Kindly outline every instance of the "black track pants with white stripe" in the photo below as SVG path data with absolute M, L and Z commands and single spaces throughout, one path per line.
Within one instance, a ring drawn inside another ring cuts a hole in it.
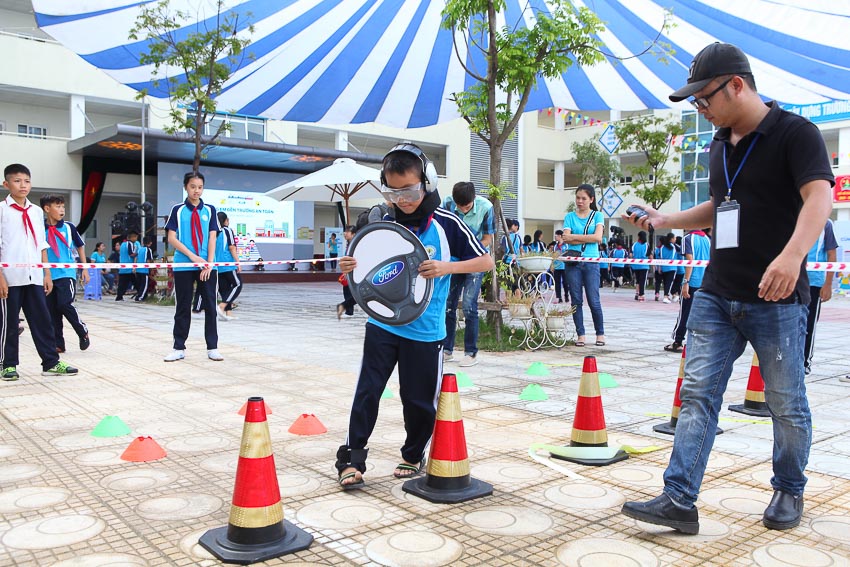
M 76 285 L 74 278 L 60 278 L 53 281 L 53 290 L 46 298 L 52 321 L 55 347 L 65 350 L 65 343 L 63 329 L 63 316 L 70 323 L 78 337 L 82 338 L 88 334 L 88 329 L 81 319 L 74 304 Z
M 433 432 L 436 415 L 436 407 L 442 376 L 442 341 L 426 342 L 411 340 L 398 336 L 370 323 L 366 327 L 362 364 L 351 409 L 347 445 L 352 449 L 365 449 L 377 421 L 380 398 L 397 363 L 399 368 L 399 382 L 406 437 L 401 453 L 403 459 L 410 463 L 417 463 L 422 460 Z

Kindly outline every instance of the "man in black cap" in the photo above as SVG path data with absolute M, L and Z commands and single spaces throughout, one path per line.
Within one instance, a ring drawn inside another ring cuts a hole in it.
M 747 56 L 734 45 L 715 43 L 703 49 L 693 60 L 686 85 L 669 96 L 674 103 L 688 98 L 700 114 L 718 128 L 710 147 L 709 180 L 711 199 L 688 210 L 666 214 L 644 206 L 645 214 L 623 216 L 640 227 L 697 229 L 714 226 L 710 263 L 691 308 L 685 376 L 680 392 L 681 406 L 670 462 L 664 476 L 663 494 L 647 502 L 625 502 L 623 514 L 648 523 L 667 526 L 688 534 L 699 533 L 698 513 L 695 504 L 714 439 L 719 413 L 734 361 L 742 354 L 748 342 L 755 348 L 765 383 L 765 396 L 774 427 L 772 499 L 764 513 L 763 524 L 770 529 L 789 529 L 798 525 L 802 516 L 806 466 L 811 442 L 811 417 L 804 386 L 804 342 L 809 289 L 805 266 L 807 254 L 832 210 L 830 188 L 834 179 L 822 135 L 810 121 L 781 109 L 775 102 L 765 104 L 758 94 Z

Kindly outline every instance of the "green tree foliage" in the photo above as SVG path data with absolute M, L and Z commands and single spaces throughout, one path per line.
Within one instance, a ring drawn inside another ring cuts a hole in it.
M 577 8 L 565 0 L 549 1 L 550 14 L 536 11 L 529 2 L 525 10 L 533 10 L 531 28 L 520 22 L 510 22 L 500 27 L 496 15 L 505 9 L 505 0 L 448 0 L 442 13 L 443 27 L 453 32 L 457 59 L 475 83 L 465 91 L 454 94 L 454 99 L 462 116 L 472 131 L 488 145 L 490 161 L 490 185 L 501 187 L 501 164 L 503 146 L 513 134 L 524 111 L 531 91 L 540 77 L 557 78 L 575 63 L 590 65 L 603 60 L 597 35 L 603 28 L 601 21 L 588 8 Z M 495 218 L 499 219 L 503 232 L 507 231 L 498 196 L 493 196 Z M 497 277 L 486 294 L 490 302 L 498 297 Z M 498 331 L 502 328 L 501 312 L 493 313 L 491 322 Z M 477 68 L 469 61 L 484 60 L 484 68 Z M 478 52 L 468 54 L 461 44 Z
M 633 193 L 648 204 L 657 209 L 670 200 L 676 191 L 682 191 L 685 187 L 679 167 L 669 167 L 680 163 L 681 146 L 672 144 L 673 136 L 683 136 L 685 129 L 681 122 L 655 115 L 644 115 L 633 119 L 617 122 L 616 131 L 619 142 L 619 152 L 637 152 L 645 159 L 641 165 L 629 166 L 627 170 L 632 179 L 632 188 L 623 194 Z
M 214 118 L 217 106 L 215 99 L 232 72 L 246 55 L 244 50 L 250 42 L 249 36 L 254 30 L 253 25 L 245 26 L 237 12 L 226 10 L 225 0 L 210 0 L 212 16 L 205 18 L 201 14 L 170 8 L 170 0 L 162 0 L 145 5 L 141 10 L 129 35 L 129 39 L 147 41 L 146 50 L 139 58 L 140 65 L 151 65 L 153 82 L 156 87 L 164 86 L 168 93 L 171 106 L 170 116 L 173 123 L 165 129 L 170 133 L 192 131 L 195 146 L 193 170 L 197 171 L 205 148 L 216 141 L 228 126 L 223 122 L 212 136 L 203 136 L 205 126 Z M 180 29 L 197 20 L 194 31 L 181 34 Z M 149 93 L 143 89 L 137 96 L 140 100 Z
M 579 178 L 581 183 L 588 183 L 598 189 L 597 195 L 601 195 L 612 182 L 621 176 L 621 170 L 618 163 L 602 146 L 595 137 L 582 142 L 572 142 L 571 149 L 574 155 L 574 160 L 579 166 Z

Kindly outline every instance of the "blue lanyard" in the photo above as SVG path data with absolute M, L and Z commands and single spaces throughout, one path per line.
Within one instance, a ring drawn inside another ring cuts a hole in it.
M 727 188 L 727 193 L 725 199 L 728 203 L 731 197 L 732 186 L 737 178 L 755 145 L 760 136 L 759 132 L 753 139 L 742 159 L 734 175 L 731 180 L 729 178 L 727 162 L 727 152 L 725 142 L 723 145 L 723 159 L 724 171 Z

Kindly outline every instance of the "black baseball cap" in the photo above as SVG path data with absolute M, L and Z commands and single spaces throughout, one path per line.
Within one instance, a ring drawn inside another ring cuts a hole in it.
M 716 42 L 705 47 L 696 55 L 691 64 L 687 84 L 670 95 L 669 99 L 674 102 L 678 102 L 688 98 L 703 88 L 716 77 L 724 75 L 739 75 L 752 74 L 749 62 L 743 51 L 735 45 Z

